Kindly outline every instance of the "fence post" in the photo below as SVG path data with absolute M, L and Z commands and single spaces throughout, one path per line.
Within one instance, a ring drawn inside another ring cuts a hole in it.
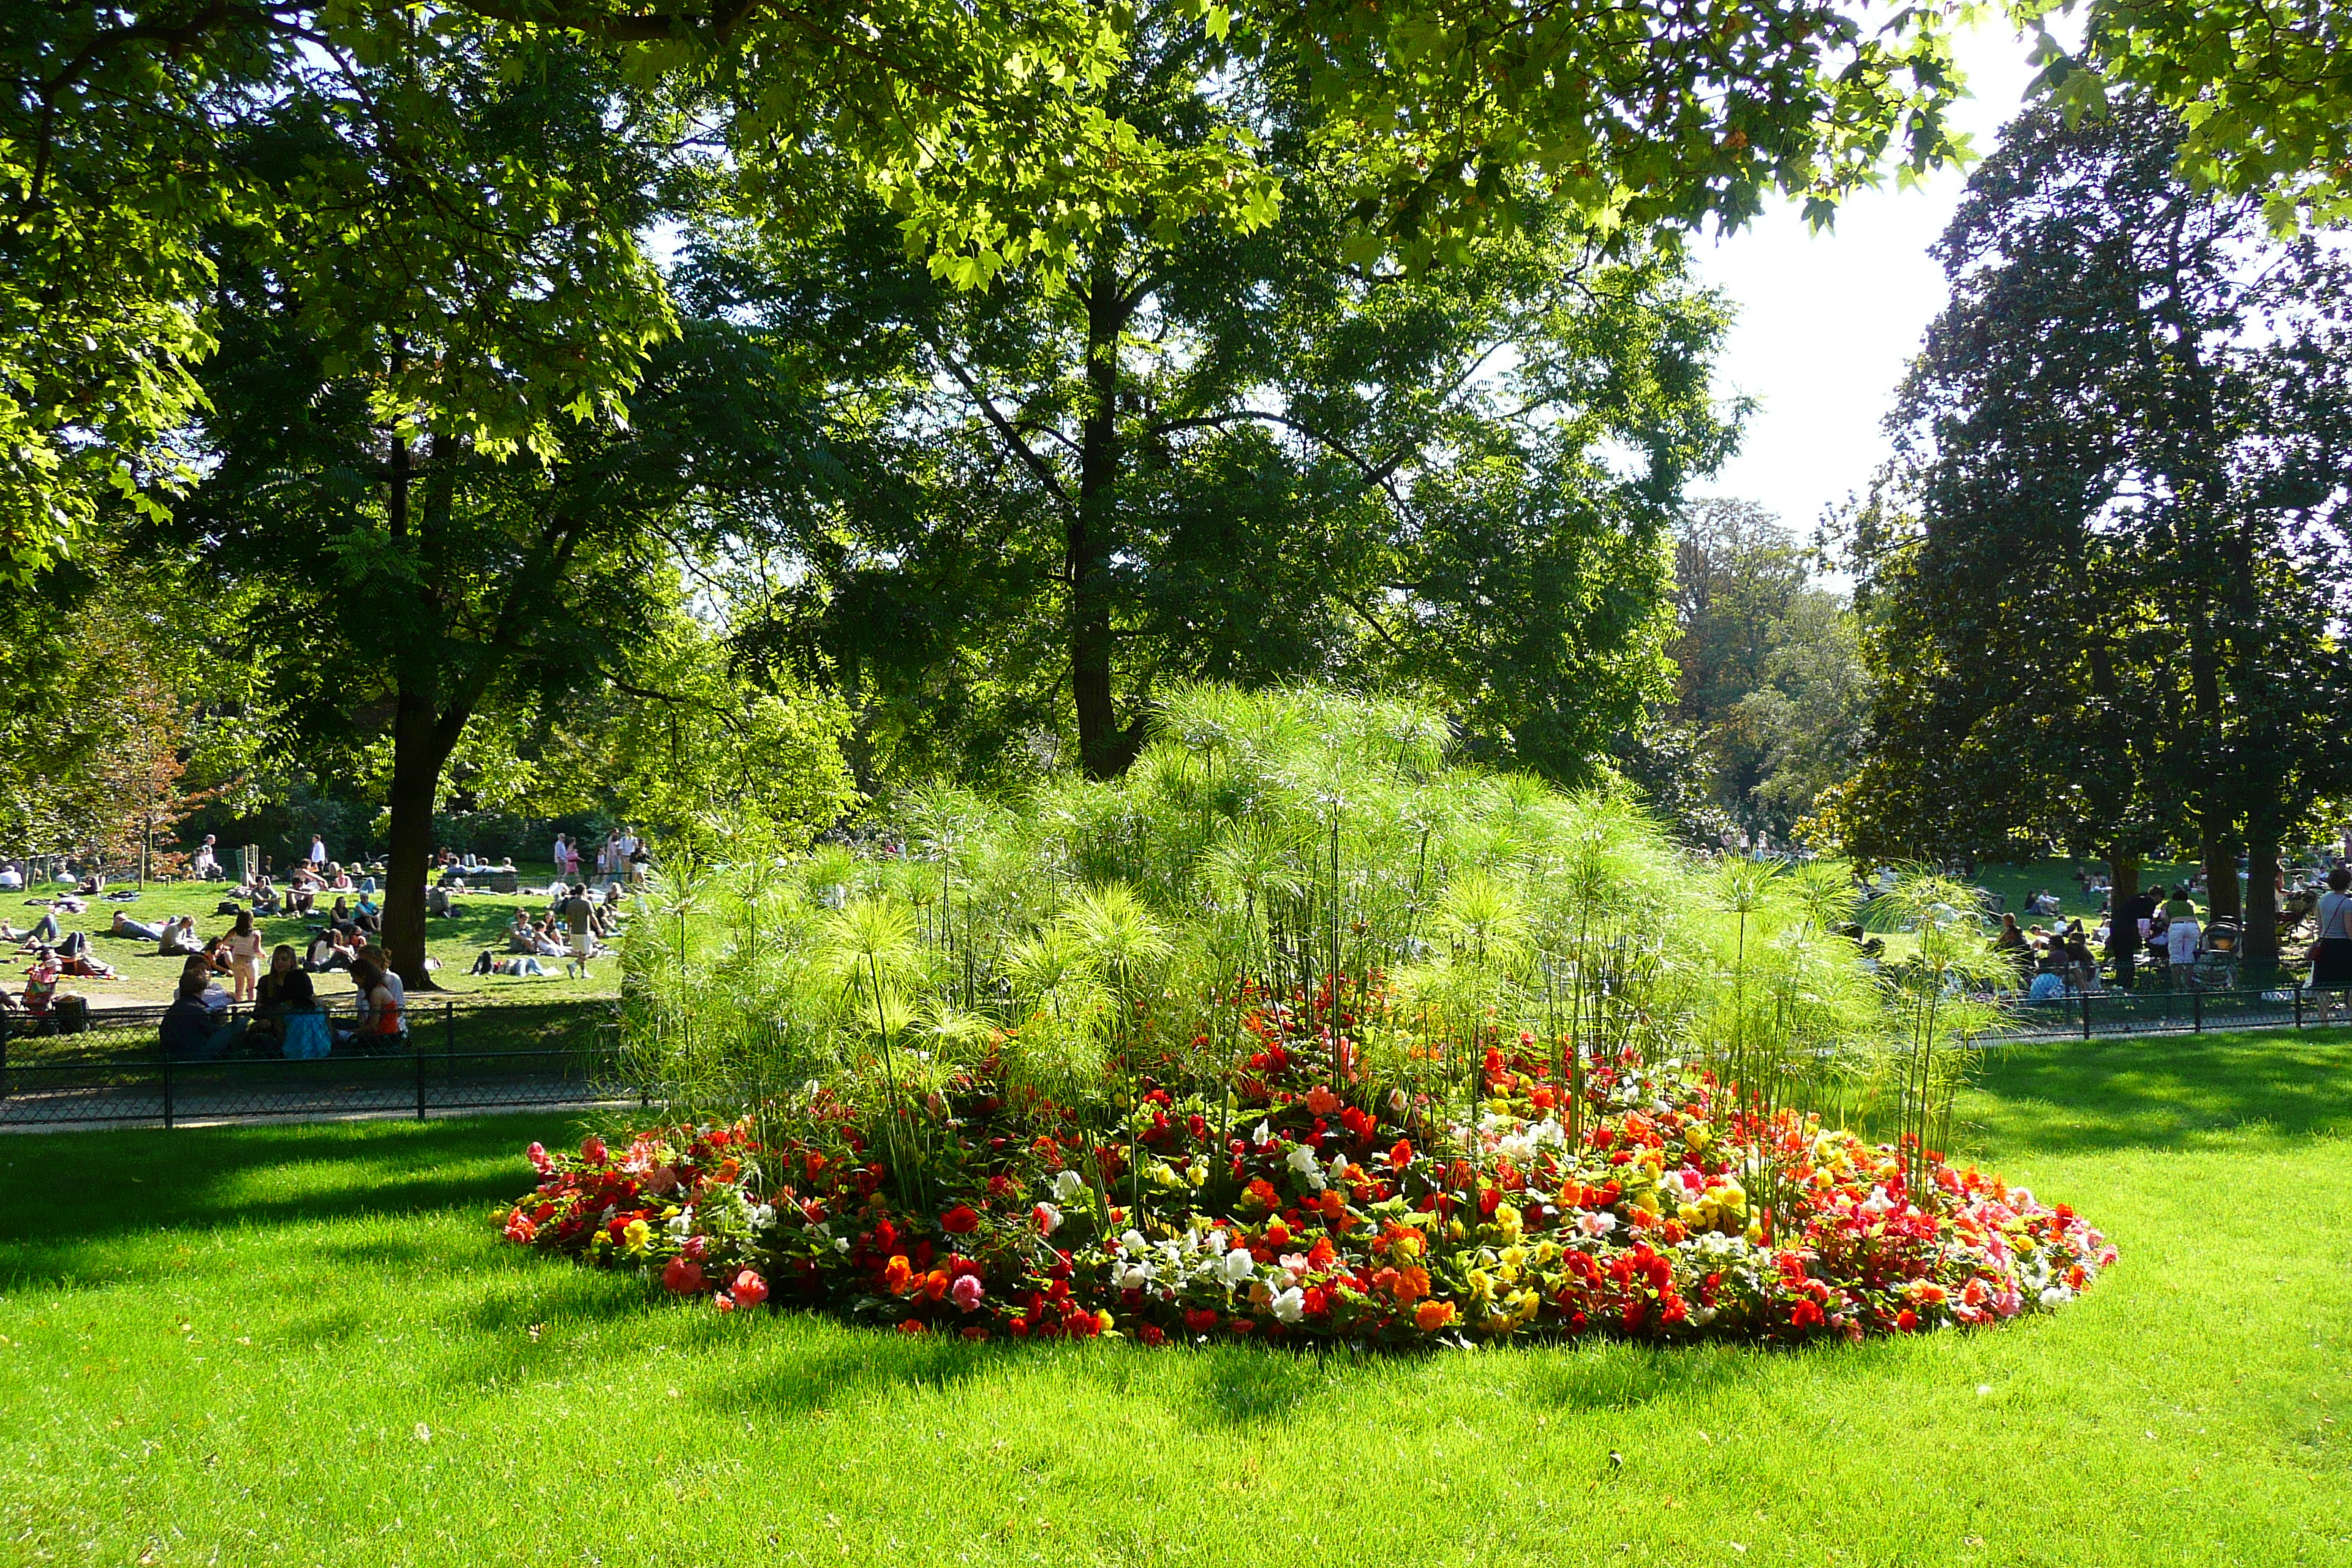
M 2291 987 L 2294 1002 L 2294 1026 L 2299 1030 L 2304 1027 L 2304 996 L 2303 988 L 2298 984 Z
M 163 1125 L 167 1131 L 174 1126 L 174 1090 L 172 1057 L 170 1049 L 159 1047 L 163 1066 Z
M 421 1041 L 413 1047 L 415 1079 L 415 1116 L 420 1122 L 426 1119 L 425 1077 Z
M 2082 1037 L 2086 1041 L 2090 1039 L 2092 1035 L 2091 998 L 2087 987 L 2080 994 L 2082 1020 Z
M 2201 988 L 2192 985 L 2191 993 L 2192 1004 L 2193 1033 L 2202 1034 L 2202 1024 Z
M 456 1072 L 457 1041 L 455 1023 L 454 998 L 445 1000 L 445 1036 L 447 1070 L 450 1081 L 454 1084 Z

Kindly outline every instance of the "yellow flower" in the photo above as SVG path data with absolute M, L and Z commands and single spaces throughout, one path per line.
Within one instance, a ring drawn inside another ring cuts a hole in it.
M 1523 1227 L 1523 1218 L 1517 1207 L 1507 1204 L 1499 1205 L 1493 1217 L 1494 1227 L 1507 1239 L 1515 1239 L 1521 1234 Z
M 1473 1299 L 1483 1300 L 1491 1297 L 1493 1293 L 1493 1279 L 1484 1269 L 1472 1268 L 1466 1277 Z
M 641 1217 L 629 1221 L 623 1233 L 627 1251 L 634 1255 L 642 1255 L 646 1249 L 651 1238 L 651 1226 Z

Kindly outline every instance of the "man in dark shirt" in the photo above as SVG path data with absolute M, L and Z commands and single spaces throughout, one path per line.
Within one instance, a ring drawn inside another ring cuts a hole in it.
M 584 884 L 573 884 L 559 911 L 564 920 L 570 935 L 570 955 L 566 966 L 566 976 L 586 975 L 588 960 L 594 951 L 594 938 L 592 927 L 593 907 L 584 896 Z

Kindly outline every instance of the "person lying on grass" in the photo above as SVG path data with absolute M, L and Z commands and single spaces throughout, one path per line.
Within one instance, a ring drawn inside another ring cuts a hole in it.
M 469 972 L 475 974 L 547 976 L 550 973 L 536 955 L 496 955 L 491 949 L 483 949 Z
M 123 910 L 118 908 L 113 913 L 108 934 L 144 942 L 161 942 L 163 936 L 163 930 L 129 917 Z

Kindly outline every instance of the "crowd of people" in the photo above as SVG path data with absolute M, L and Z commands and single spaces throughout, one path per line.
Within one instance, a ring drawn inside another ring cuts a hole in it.
M 130 908 L 141 895 L 127 889 L 110 892 L 98 867 L 72 867 L 67 889 L 26 900 L 39 912 L 27 930 L 0 917 L 0 939 L 29 960 L 21 991 L 0 990 L 0 1035 L 75 1025 L 66 1015 L 87 1005 L 58 988 L 68 978 L 120 979 L 117 971 L 91 952 L 91 933 L 151 948 L 152 955 L 183 961 L 160 1033 L 173 1055 L 199 1060 L 238 1047 L 322 1056 L 336 1044 L 403 1034 L 407 1004 L 400 978 L 382 950 L 383 864 L 336 861 L 317 836 L 280 882 L 265 859 L 247 852 L 245 877 L 221 894 L 213 911 L 227 924 L 213 935 L 199 934 L 194 913 L 142 919 Z M 628 881 L 642 876 L 651 858 L 633 830 L 615 827 L 592 854 L 601 885 L 572 876 L 583 860 L 581 847 L 560 836 L 557 877 L 540 889 L 520 889 L 514 864 L 443 849 L 436 858 L 439 876 L 427 889 L 428 915 L 451 916 L 454 900 L 503 881 L 505 892 L 530 891 L 547 899 L 543 910 L 517 907 L 501 952 L 485 947 L 472 972 L 511 975 L 585 977 L 618 934 Z M 355 992 L 352 1007 L 329 1024 L 315 977 L 339 973 L 348 976 Z M 53 867 L 0 861 L 0 888 L 30 893 Z M 227 881 L 215 840 L 208 837 L 191 858 L 191 869 L 213 880 Z M 305 921 L 308 937 L 269 947 L 260 923 L 271 920 Z M 101 899 L 114 903 L 102 927 L 68 929 Z

